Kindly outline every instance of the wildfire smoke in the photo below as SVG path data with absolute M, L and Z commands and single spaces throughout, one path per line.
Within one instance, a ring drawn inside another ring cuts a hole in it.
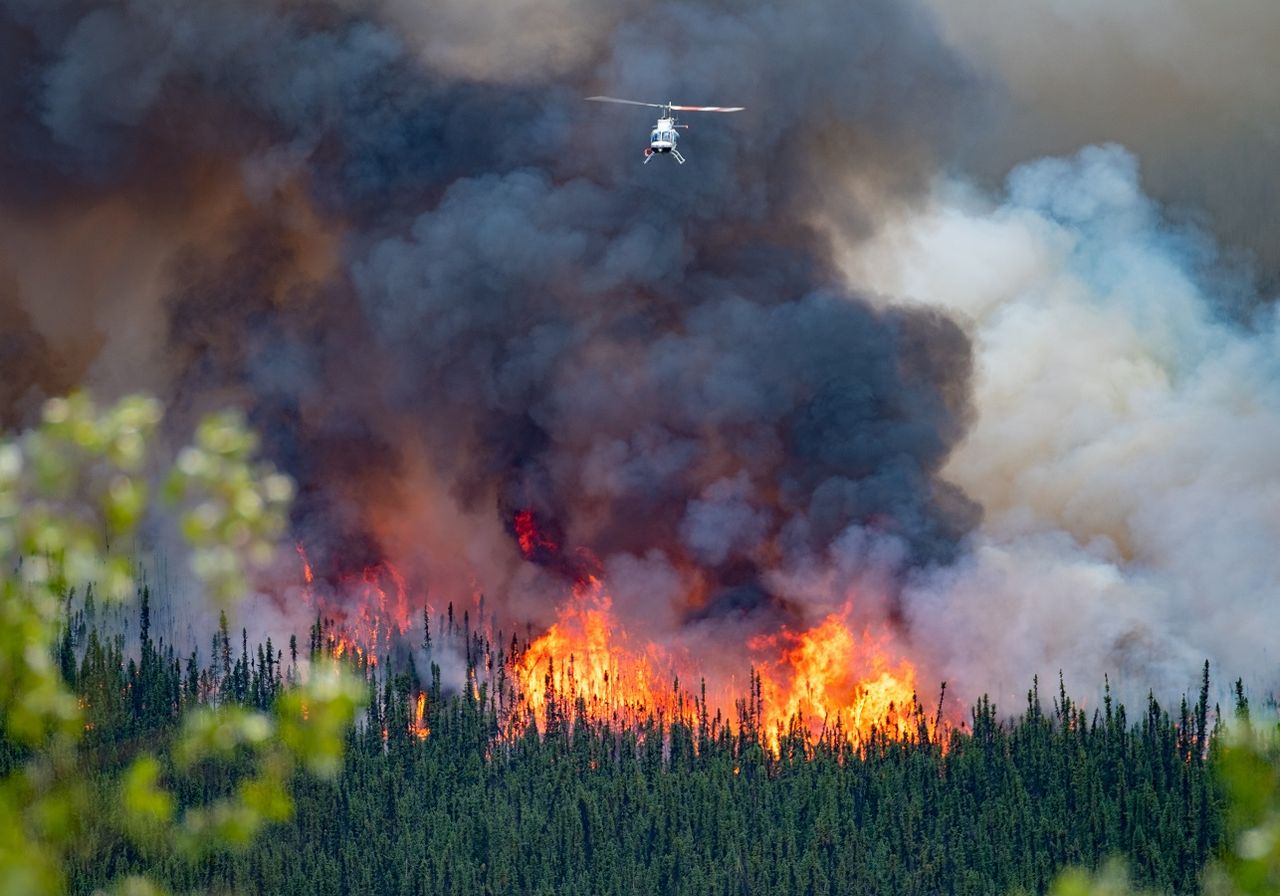
M 1256 497 L 1274 477 L 1265 459 L 1244 450 L 1221 476 L 1201 432 L 1230 431 L 1230 445 L 1271 444 L 1275 390 L 1263 347 L 1275 327 L 1234 334 L 1206 308 L 1247 318 L 1260 299 L 1204 301 L 1228 290 L 1197 239 L 1172 238 L 1125 161 L 1038 164 L 1014 176 L 1007 207 L 933 218 L 958 189 L 951 174 L 981 152 L 1002 93 L 920 5 L 892 0 L 596 2 L 559 0 L 520 5 L 521 29 L 495 29 L 493 4 L 388 0 L 0 0 L 0 415 L 21 423 L 44 396 L 80 381 L 107 392 L 143 387 L 162 392 L 175 427 L 229 401 L 246 407 L 271 456 L 299 481 L 292 536 L 310 552 L 302 590 L 292 565 L 263 586 L 250 619 L 377 660 L 410 635 L 429 595 L 497 628 L 528 631 L 521 669 L 535 714 L 540 682 L 598 701 L 606 714 L 639 705 L 673 711 L 671 680 L 704 681 L 721 708 L 754 666 L 770 726 L 790 714 L 863 736 L 872 717 L 901 712 L 916 684 L 962 679 L 966 698 L 998 681 L 1005 697 L 1030 674 L 1121 668 L 1175 690 L 1196 676 L 1201 658 L 1231 658 L 1238 617 L 1265 619 L 1274 551 L 1243 549 L 1275 522 Z M 639 165 L 647 119 L 581 102 L 596 93 L 745 105 L 744 114 L 694 125 L 687 166 Z M 1201 512 L 1226 495 L 1243 528 L 1221 540 Z M 1180 583 L 1239 593 L 1229 622 Z M 1031 58 L 998 30 L 1001 70 L 1024 72 Z M 1269 624 L 1250 625 L 1249 657 L 1267 657 Z M 1174 316 L 1163 321 L 1144 283 L 1166 285 Z M 445 678 L 464 689 L 468 645 Z M 1078 592 L 1089 612 L 1060 619 Z M 1239 415 L 1208 414 L 1220 394 Z M 1186 438 L 1159 438 L 1172 419 Z M 170 550 L 158 519 L 150 541 Z M 1218 620 L 1188 633 L 1185 618 Z M 1189 461 L 1165 446 L 1196 446 Z

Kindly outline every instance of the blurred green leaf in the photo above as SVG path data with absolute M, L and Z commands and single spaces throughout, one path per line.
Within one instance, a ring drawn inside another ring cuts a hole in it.
M 151 476 L 157 465 L 151 451 L 164 408 L 150 396 L 129 396 L 103 411 L 83 392 L 46 402 L 39 427 L 0 440 L 0 637 L 0 723 L 9 738 L 32 749 L 32 760 L 0 782 L 0 896 L 62 892 L 61 862 L 82 811 L 79 782 L 66 758 L 85 727 L 81 709 L 62 681 L 52 657 L 62 594 L 71 583 L 96 583 L 96 594 L 109 599 L 133 591 L 132 561 L 108 549 L 136 531 L 151 510 L 151 494 L 160 494 L 189 542 L 191 566 L 216 604 L 230 606 L 245 592 L 248 567 L 270 563 L 277 538 L 284 532 L 293 482 L 268 465 L 252 461 L 259 441 L 237 410 L 211 415 L 198 425 L 193 444 L 181 450 L 167 474 Z M 199 850 L 247 843 L 265 824 L 287 818 L 293 809 L 287 785 L 298 766 L 332 769 L 340 757 L 344 726 L 350 722 L 360 690 L 331 684 L 312 700 L 317 715 L 295 725 L 289 712 L 268 715 L 235 706 L 207 707 L 186 717 L 173 756 L 179 768 L 247 754 L 251 768 L 231 796 L 190 810 L 179 819 L 174 797 L 161 784 L 163 764 L 156 757 L 142 756 L 129 765 L 121 779 L 118 822 L 135 840 Z M 128 878 L 111 891 L 136 896 L 161 892 L 142 878 Z
M 302 686 L 285 693 L 278 701 L 276 714 L 279 721 L 281 740 L 312 774 L 332 778 L 340 769 L 344 734 L 363 702 L 364 690 L 358 681 L 337 671 L 313 670 L 312 679 Z
M 1231 850 L 1222 860 L 1221 872 L 1214 886 L 1221 888 L 1223 878 L 1229 880 L 1234 894 L 1274 894 L 1280 891 L 1280 727 L 1274 722 L 1264 725 L 1256 725 L 1242 717 L 1228 728 L 1218 765 L 1229 799 L 1229 833 Z
M 172 795 L 160 787 L 159 782 L 161 768 L 158 760 L 150 756 L 143 756 L 135 761 L 128 769 L 121 784 L 121 799 L 126 815 L 135 826 L 149 832 L 171 821 L 174 815 L 175 803 Z

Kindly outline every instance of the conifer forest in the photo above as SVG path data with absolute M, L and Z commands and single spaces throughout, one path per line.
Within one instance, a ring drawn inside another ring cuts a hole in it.
M 907 736 L 876 729 L 856 746 L 838 731 L 816 735 L 798 718 L 772 742 L 760 728 L 760 711 L 753 694 L 740 701 L 735 718 L 723 718 L 693 696 L 668 716 L 600 719 L 572 689 L 558 694 L 548 676 L 544 719 L 515 719 L 510 679 L 491 672 L 518 658 L 524 645 L 497 646 L 459 619 L 428 620 L 423 654 L 449 648 L 465 653 L 469 688 L 448 694 L 433 663 L 424 677 L 412 664 L 338 653 L 322 618 L 303 639 L 255 644 L 223 627 L 206 649 L 181 657 L 149 631 L 149 591 L 143 591 L 138 615 L 97 611 L 91 593 L 71 610 L 58 647 L 58 664 L 86 711 L 79 760 L 98 800 L 113 800 L 111 782 L 139 747 L 168 740 L 182 711 L 211 700 L 267 708 L 307 665 L 349 663 L 368 688 L 364 714 L 348 732 L 341 774 L 329 781 L 297 778 L 295 814 L 244 849 L 215 851 L 196 859 L 141 851 L 126 838 L 91 827 L 82 833 L 69 874 L 71 892 L 88 894 L 129 872 L 144 871 L 175 891 L 305 894 L 693 894 L 988 893 L 1044 892 L 1060 870 L 1125 857 L 1136 884 L 1162 893 L 1197 893 L 1200 872 L 1225 839 L 1224 797 L 1212 769 L 1221 709 L 1209 704 L 1209 667 L 1199 696 L 1172 709 L 1153 699 L 1133 710 L 1109 699 L 1089 712 L 1058 687 L 1046 694 L 1034 682 L 1020 710 L 978 701 L 962 726 L 940 727 L 920 703 L 900 708 L 914 726 Z M 233 759 L 176 779 L 178 798 L 199 802 L 228 788 L 243 774 Z

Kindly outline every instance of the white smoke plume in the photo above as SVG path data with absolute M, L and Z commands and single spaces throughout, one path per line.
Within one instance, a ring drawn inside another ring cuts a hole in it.
M 1225 312 L 1239 286 L 1205 235 L 1171 225 L 1139 185 L 1139 163 L 1130 152 L 1112 144 L 1019 166 L 998 198 L 954 181 L 941 182 L 928 209 L 908 215 L 844 258 L 850 277 L 887 295 L 944 308 L 965 324 L 975 349 L 975 423 L 942 472 L 984 507 L 985 517 L 968 555 L 956 565 L 921 577 L 907 590 L 905 613 L 914 636 L 940 663 L 939 674 L 1010 697 L 1039 673 L 1042 683 L 1062 670 L 1070 687 L 1089 694 L 1106 672 L 1122 691 L 1173 696 L 1192 686 L 1204 659 L 1211 660 L 1220 683 L 1239 674 L 1264 687 L 1275 686 L 1280 605 L 1280 327 L 1269 309 L 1242 325 Z

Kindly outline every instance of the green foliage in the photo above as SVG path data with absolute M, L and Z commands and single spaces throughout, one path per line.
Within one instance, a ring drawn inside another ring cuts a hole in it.
M 1227 824 L 1225 848 L 1205 869 L 1202 888 L 1207 896 L 1273 896 L 1280 891 L 1280 722 L 1258 727 L 1251 720 L 1241 681 L 1236 681 L 1236 717 L 1211 744 L 1200 736 L 1188 758 L 1194 762 L 1203 758 L 1206 750 L 1212 751 L 1214 770 L 1224 786 Z M 1079 868 L 1066 869 L 1055 881 L 1050 896 L 1138 896 L 1138 892 L 1130 888 L 1125 863 L 1113 860 L 1095 876 Z M 1205 706 L 1208 689 L 1207 665 L 1200 705 Z M 1197 726 L 1203 730 L 1205 713 L 1197 711 Z
M 1229 798 L 1229 850 L 1209 875 L 1207 890 L 1217 896 L 1258 896 L 1280 892 L 1280 724 L 1257 725 L 1250 719 L 1245 706 L 1225 737 L 1219 765 Z
M 103 824 L 116 824 L 145 855 L 176 847 L 189 854 L 249 843 L 265 824 L 287 820 L 294 806 L 287 787 L 298 767 L 321 773 L 337 766 L 343 732 L 356 712 L 362 690 L 344 679 L 320 677 L 295 691 L 272 715 L 238 706 L 206 706 L 188 720 L 176 740 L 175 756 L 181 769 L 243 748 L 242 775 L 232 794 L 182 807 L 163 782 L 168 770 L 162 758 L 142 754 L 123 772 L 113 806 L 96 808 L 84 783 L 86 755 L 75 750 L 87 729 L 102 741 L 96 726 L 160 712 L 173 701 L 147 687 L 162 680 L 147 634 L 146 595 L 143 604 L 143 650 L 140 669 L 130 663 L 132 705 L 111 707 L 125 690 L 98 677 L 99 690 L 76 695 L 66 686 L 77 661 L 68 639 L 57 647 L 64 598 L 72 583 L 96 583 L 98 597 L 113 600 L 134 590 L 130 554 L 111 551 L 113 545 L 128 545 L 153 505 L 151 496 L 161 491 L 190 546 L 192 568 L 216 603 L 228 608 L 245 589 L 246 564 L 265 564 L 284 526 L 293 483 L 253 457 L 258 442 L 237 413 L 216 414 L 199 424 L 194 444 L 182 449 L 167 473 L 152 451 L 163 408 L 153 399 L 134 395 L 102 411 L 84 394 L 48 401 L 39 427 L 0 441 L 0 730 L 4 736 L 6 777 L 0 781 L 0 896 L 63 892 L 65 858 L 78 837 Z M 85 670 L 105 674 L 122 667 L 119 648 L 91 639 L 84 657 Z M 118 893 L 158 893 L 153 884 L 134 876 L 113 887 Z M 86 718 L 82 704 L 112 713 Z
M 1128 872 L 1123 862 L 1112 859 L 1095 875 L 1078 868 L 1065 870 L 1055 881 L 1049 892 L 1049 896 L 1141 896 L 1138 891 L 1131 888 Z
M 321 670 L 314 673 L 304 688 L 287 691 L 276 703 L 280 743 L 314 775 L 324 778 L 333 778 L 340 770 L 346 736 L 351 720 L 363 701 L 363 689 L 350 678 L 332 671 Z
M 332 777 L 339 768 L 345 734 L 363 698 L 363 689 L 357 682 L 332 670 L 320 670 L 302 686 L 279 697 L 271 715 L 239 706 L 201 707 L 186 713 L 174 756 L 178 771 L 190 771 L 204 761 L 233 759 L 243 751 L 251 757 L 249 775 L 240 780 L 230 795 L 187 810 L 174 843 L 186 854 L 195 855 L 224 846 L 246 847 L 266 824 L 288 820 L 294 807 L 287 785 L 299 766 L 320 777 Z
M 293 495 L 292 481 L 264 465 L 250 463 L 258 441 L 237 412 L 227 412 L 206 418 L 197 429 L 196 442 L 180 451 L 175 468 L 166 481 L 165 494 L 171 502 L 184 504 L 180 529 L 192 549 L 191 563 L 194 574 L 211 585 L 215 598 L 225 603 L 244 592 L 242 557 L 263 565 L 271 558 L 275 541 L 284 530 L 284 510 Z

